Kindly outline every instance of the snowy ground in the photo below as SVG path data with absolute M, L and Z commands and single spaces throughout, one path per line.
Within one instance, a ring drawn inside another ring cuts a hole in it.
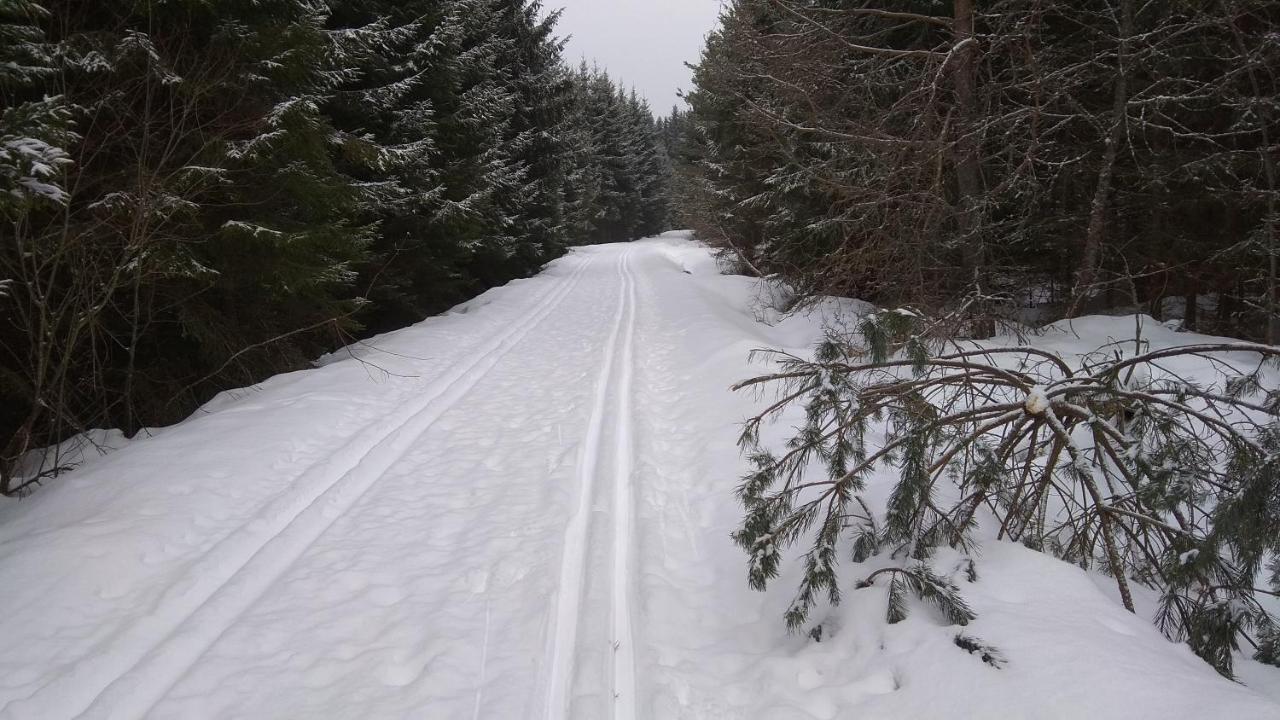
M 787 635 L 780 617 L 790 599 L 786 577 L 764 595 L 746 590 L 744 557 L 727 536 L 738 520 L 736 425 L 755 405 L 752 397 L 727 393 L 728 384 L 751 373 L 746 352 L 762 345 L 804 350 L 820 335 L 820 318 L 795 317 L 770 326 L 758 322 L 753 280 L 719 275 L 705 250 L 675 235 L 639 243 L 579 249 L 538 276 L 487 293 L 448 314 L 327 357 L 321 366 L 218 398 L 193 418 L 84 464 L 27 500 L 0 506 L 0 718 L 360 718 L 494 719 L 1127 718 L 1280 718 L 1280 671 L 1245 661 L 1235 685 L 1114 602 L 1106 580 L 1014 545 L 987 544 L 979 581 L 965 590 L 979 617 L 965 632 L 1001 648 L 1009 664 L 995 670 L 954 646 L 954 632 L 921 612 L 888 627 L 875 589 L 855 593 L 827 619 L 823 643 Z

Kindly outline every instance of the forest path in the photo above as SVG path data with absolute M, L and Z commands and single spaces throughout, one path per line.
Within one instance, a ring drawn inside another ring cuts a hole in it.
M 827 720 L 834 718 L 1044 717 L 1045 697 L 1067 717 L 1275 717 L 1275 704 L 1223 678 L 1098 589 L 1112 586 L 1071 566 L 1011 544 L 989 544 L 981 555 L 982 581 L 964 589 L 980 616 L 968 629 L 1008 654 L 1010 666 L 995 671 L 954 645 L 954 631 L 921 612 L 887 627 L 879 592 L 851 592 L 839 609 L 823 611 L 823 642 L 788 634 L 781 620 L 797 581 L 793 562 L 768 594 L 747 591 L 743 555 L 729 538 L 742 513 L 733 493 L 743 468 L 734 439 L 761 398 L 726 390 L 732 382 L 761 372 L 746 359 L 759 346 L 803 352 L 822 336 L 822 316 L 779 318 L 759 302 L 762 285 L 752 278 L 722 275 L 708 250 L 676 234 L 632 243 L 577 248 L 535 277 L 511 283 L 417 325 L 350 346 L 303 370 L 216 398 L 192 418 L 86 462 L 23 502 L 0 504 L 0 580 L 6 603 L 0 621 L 0 720 L 69 718 L 467 720 Z M 825 307 L 855 311 L 861 306 L 832 300 Z
M 521 301 L 490 309 L 500 290 L 455 311 L 505 315 L 440 348 L 425 324 L 394 335 L 418 334 L 412 354 L 403 346 L 326 365 L 318 374 L 349 364 L 398 388 L 378 412 L 356 404 L 353 414 L 368 418 L 327 441 L 266 463 L 226 445 L 227 465 L 263 464 L 288 477 L 272 492 L 229 513 L 203 538 L 195 518 L 152 586 L 137 588 L 136 603 L 115 603 L 131 593 L 98 591 L 94 600 L 115 606 L 107 631 L 80 644 L 81 653 L 23 691 L 10 687 L 0 713 L 7 717 L 350 717 L 374 706 L 379 717 L 532 717 L 563 718 L 640 718 L 635 661 L 635 500 L 633 412 L 639 305 L 662 296 L 638 291 L 646 271 L 672 269 L 657 245 L 621 244 L 578 249 L 531 288 L 511 287 Z M 214 416 L 280 404 L 288 406 L 315 393 L 286 386 L 215 406 Z M 455 350 L 424 368 L 411 367 L 430 350 Z M 175 433 L 170 429 L 149 442 L 162 443 Z

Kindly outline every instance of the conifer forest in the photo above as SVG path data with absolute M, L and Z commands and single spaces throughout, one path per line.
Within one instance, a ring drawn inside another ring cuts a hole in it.
M 0 323 L 0 426 L 2 469 L 26 452 L 92 427 L 139 428 L 176 422 L 216 392 L 304 366 L 310 358 L 370 333 L 406 325 L 509 280 L 529 275 L 573 245 L 634 239 L 667 229 L 669 169 L 648 107 L 598 69 L 566 65 L 554 32 L 555 17 L 540 17 L 538 3 L 479 0 L 412 2 L 109 2 L 98 5 L 7 0 L 0 7 L 0 89 L 3 93 L 0 168 L 6 183 L 0 264 L 6 313 Z M 18 491 L 6 472 L 1 491 Z
M 0 0 L 0 601 L 0 719 L 385 718 L 528 720 L 1172 720 L 1280 718 L 1280 0 Z
M 1027 320 L 1021 309 L 1037 307 L 1041 322 L 1119 306 L 1137 307 L 1160 319 L 1175 304 L 1191 329 L 1277 342 L 1277 152 L 1280 46 L 1275 42 L 1280 7 L 1270 2 L 917 2 L 876 3 L 743 0 L 731 4 L 703 52 L 688 105 L 670 121 L 680 141 L 682 221 L 762 273 L 782 273 L 809 295 L 827 293 L 922 307 L 965 306 L 989 319 Z

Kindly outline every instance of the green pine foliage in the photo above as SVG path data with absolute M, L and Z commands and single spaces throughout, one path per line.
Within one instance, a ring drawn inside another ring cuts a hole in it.
M 1253 658 L 1264 663 L 1280 667 L 1280 622 L 1273 618 L 1260 618 L 1258 623 L 1257 632 L 1259 641 Z M 1280 553 L 1269 563 L 1268 586 L 1275 597 L 1280 597 Z
M 307 365 L 310 359 L 359 335 L 404 326 L 511 279 L 529 275 L 576 243 L 631 240 L 667 228 L 667 177 L 652 116 L 642 101 L 626 95 L 601 72 L 573 72 L 562 61 L 556 21 L 536 0 L 234 0 L 216 3 L 190 0 L 153 4 L 2 0 L 0 8 L 0 407 L 0 493 L 18 494 L 59 469 L 56 464 L 15 476 L 12 470 L 24 455 L 91 427 L 120 427 L 129 432 L 179 420 L 220 390 Z
M 40 93 L 42 86 L 55 72 L 54 47 L 47 41 L 40 23 L 48 17 L 48 10 L 29 0 L 6 0 L 0 4 L 0 98 L 4 98 L 0 120 L 0 182 L 7 192 L 0 193 L 0 216 L 6 223 L 23 224 L 42 206 L 65 203 L 64 173 L 70 160 L 64 148 L 77 138 L 71 130 L 72 109 L 62 96 Z
M 877 570 L 857 586 L 868 587 L 887 574 L 887 622 L 903 620 L 913 597 L 936 609 L 949 624 L 963 625 L 973 618 L 957 586 L 931 565 L 940 547 L 969 554 L 981 518 L 985 531 L 1111 576 L 1125 608 L 1135 611 L 1133 584 L 1147 585 L 1161 597 L 1155 622 L 1168 637 L 1184 642 L 1223 675 L 1232 676 L 1234 654 L 1247 649 L 1263 662 L 1276 663 L 1277 622 L 1267 604 L 1280 585 L 1280 424 L 1276 393 L 1264 390 L 1259 376 L 1280 361 L 1277 346 L 1226 342 L 1153 349 L 1140 337 L 1067 359 L 1026 345 L 984 347 L 949 340 L 949 324 L 903 309 L 869 314 L 856 337 L 832 338 L 817 348 L 812 360 L 775 352 L 779 371 L 738 384 L 739 389 L 775 385 L 780 398 L 746 423 L 741 441 L 751 466 L 738 491 L 746 515 L 733 538 L 748 554 L 747 580 L 758 591 L 778 577 L 788 548 L 800 545 L 803 573 L 785 620 L 791 630 L 803 629 L 816 606 L 841 602 L 840 560 L 906 563 Z M 789 411 L 803 419 L 789 440 L 777 448 L 761 439 L 761 425 Z M 1234 362 L 1210 361 L 1214 375 L 1190 380 L 1169 369 L 1180 359 L 1221 358 L 1228 353 Z M 863 495 L 873 475 L 890 484 L 888 498 L 877 508 Z M 972 560 L 960 569 L 971 583 L 979 578 Z M 867 440 L 872 422 L 878 424 L 875 443 Z
M 666 228 L 669 220 L 668 179 L 656 123 L 646 103 L 633 93 L 627 94 L 603 71 L 582 65 L 572 77 L 574 99 L 573 124 L 582 143 L 575 154 L 573 176 L 583 178 L 582 195 L 574 195 L 569 223 L 577 234 L 574 242 L 581 243 L 627 240 L 654 234 Z
M 1005 666 L 1007 662 L 1002 653 L 995 647 L 983 643 L 980 639 L 960 633 L 956 635 L 953 641 L 957 647 L 977 657 L 986 664 L 994 668 L 999 669 Z

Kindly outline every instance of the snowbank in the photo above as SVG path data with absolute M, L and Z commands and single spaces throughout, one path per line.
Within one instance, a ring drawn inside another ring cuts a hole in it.
M 823 615 L 822 642 L 786 633 L 782 619 L 794 586 L 794 564 L 767 594 L 747 590 L 745 557 L 729 538 L 742 512 L 732 496 L 743 467 L 735 442 L 740 424 L 762 399 L 727 387 L 763 369 L 747 361 L 750 350 L 768 347 L 808 352 L 828 323 L 867 312 L 865 304 L 830 299 L 810 312 L 761 318 L 761 281 L 719 274 L 711 254 L 680 233 L 637 243 L 580 249 L 535 278 L 496 289 L 435 319 L 352 346 L 301 371 L 218 397 L 189 420 L 85 463 L 22 502 L 0 505 L 0 579 L 7 596 L 0 631 L 0 718 L 129 717 L 538 718 L 552 680 L 546 647 L 557 634 L 556 607 L 579 609 L 570 718 L 608 718 L 619 701 L 645 719 L 1018 718 L 1280 718 L 1280 670 L 1240 660 L 1241 684 L 1231 683 L 1117 603 L 1109 580 L 1009 543 L 987 542 L 965 595 L 979 615 L 963 633 L 1000 651 L 999 668 L 956 645 L 957 631 L 922 607 L 896 626 L 884 624 L 884 590 L 853 590 L 854 569 L 845 564 L 846 602 Z M 600 467 L 632 467 L 634 527 L 622 533 L 610 508 L 626 505 L 603 475 L 588 518 L 574 519 L 587 456 L 610 449 L 591 439 L 628 427 L 630 458 L 602 457 Z M 1035 342 L 1068 354 L 1131 335 L 1133 319 L 1089 318 L 1047 332 Z M 619 646 L 610 640 L 611 609 L 629 604 L 633 617 L 634 693 L 621 700 L 608 681 Z M 608 346 L 622 354 L 632 344 L 633 396 L 624 404 L 599 367 Z M 580 603 L 561 602 L 571 550 L 582 554 Z M 612 344 L 627 287 L 635 296 L 625 343 Z M 1194 342 L 1155 323 L 1144 334 L 1154 343 Z M 622 540 L 635 566 L 620 576 L 612 560 Z M 887 492 L 887 482 L 868 488 L 873 499 Z
M 821 642 L 785 633 L 783 618 L 799 575 L 794 561 L 763 595 L 746 591 L 746 556 L 727 539 L 739 520 L 740 508 L 729 498 L 745 466 L 731 445 L 739 428 L 733 423 L 761 407 L 762 396 L 724 394 L 718 389 L 765 370 L 746 362 L 743 350 L 767 346 L 805 353 L 822 337 L 824 325 L 851 327 L 872 308 L 856 301 L 824 300 L 812 312 L 771 317 L 769 326 L 759 322 L 760 282 L 738 277 L 697 276 L 663 286 L 673 303 L 688 309 L 678 329 L 682 361 L 696 368 L 677 384 L 687 392 L 668 410 L 670 422 L 707 439 L 700 450 L 680 452 L 669 473 L 668 503 L 690 509 L 668 514 L 670 526 L 680 526 L 682 513 L 693 512 L 699 531 L 677 551 L 695 559 L 652 561 L 667 587 L 656 592 L 650 614 L 662 619 L 654 662 L 663 683 L 654 693 L 654 718 L 757 718 L 761 720 L 827 718 L 1152 718 L 1280 718 L 1280 670 L 1239 655 L 1236 670 L 1247 686 L 1225 680 L 1183 645 L 1171 643 L 1151 624 L 1156 598 L 1138 590 L 1141 617 L 1126 612 L 1115 597 L 1114 580 L 1013 544 L 991 540 L 979 550 L 978 581 L 960 588 L 979 617 L 966 628 L 949 627 L 928 608 L 918 607 L 901 624 L 884 623 L 886 590 L 876 587 L 856 591 L 852 584 L 875 568 L 841 563 L 845 602 L 812 618 L 825 630 Z M 1068 356 L 1085 354 L 1108 342 L 1132 338 L 1137 321 L 1153 348 L 1198 342 L 1209 338 L 1174 331 L 1149 318 L 1088 317 L 1047 327 L 1032 343 Z M 959 632 L 999 650 L 1004 662 L 996 669 L 955 644 Z M 892 479 L 883 475 L 866 492 L 874 500 L 886 499 Z M 799 421 L 780 421 L 782 432 Z

